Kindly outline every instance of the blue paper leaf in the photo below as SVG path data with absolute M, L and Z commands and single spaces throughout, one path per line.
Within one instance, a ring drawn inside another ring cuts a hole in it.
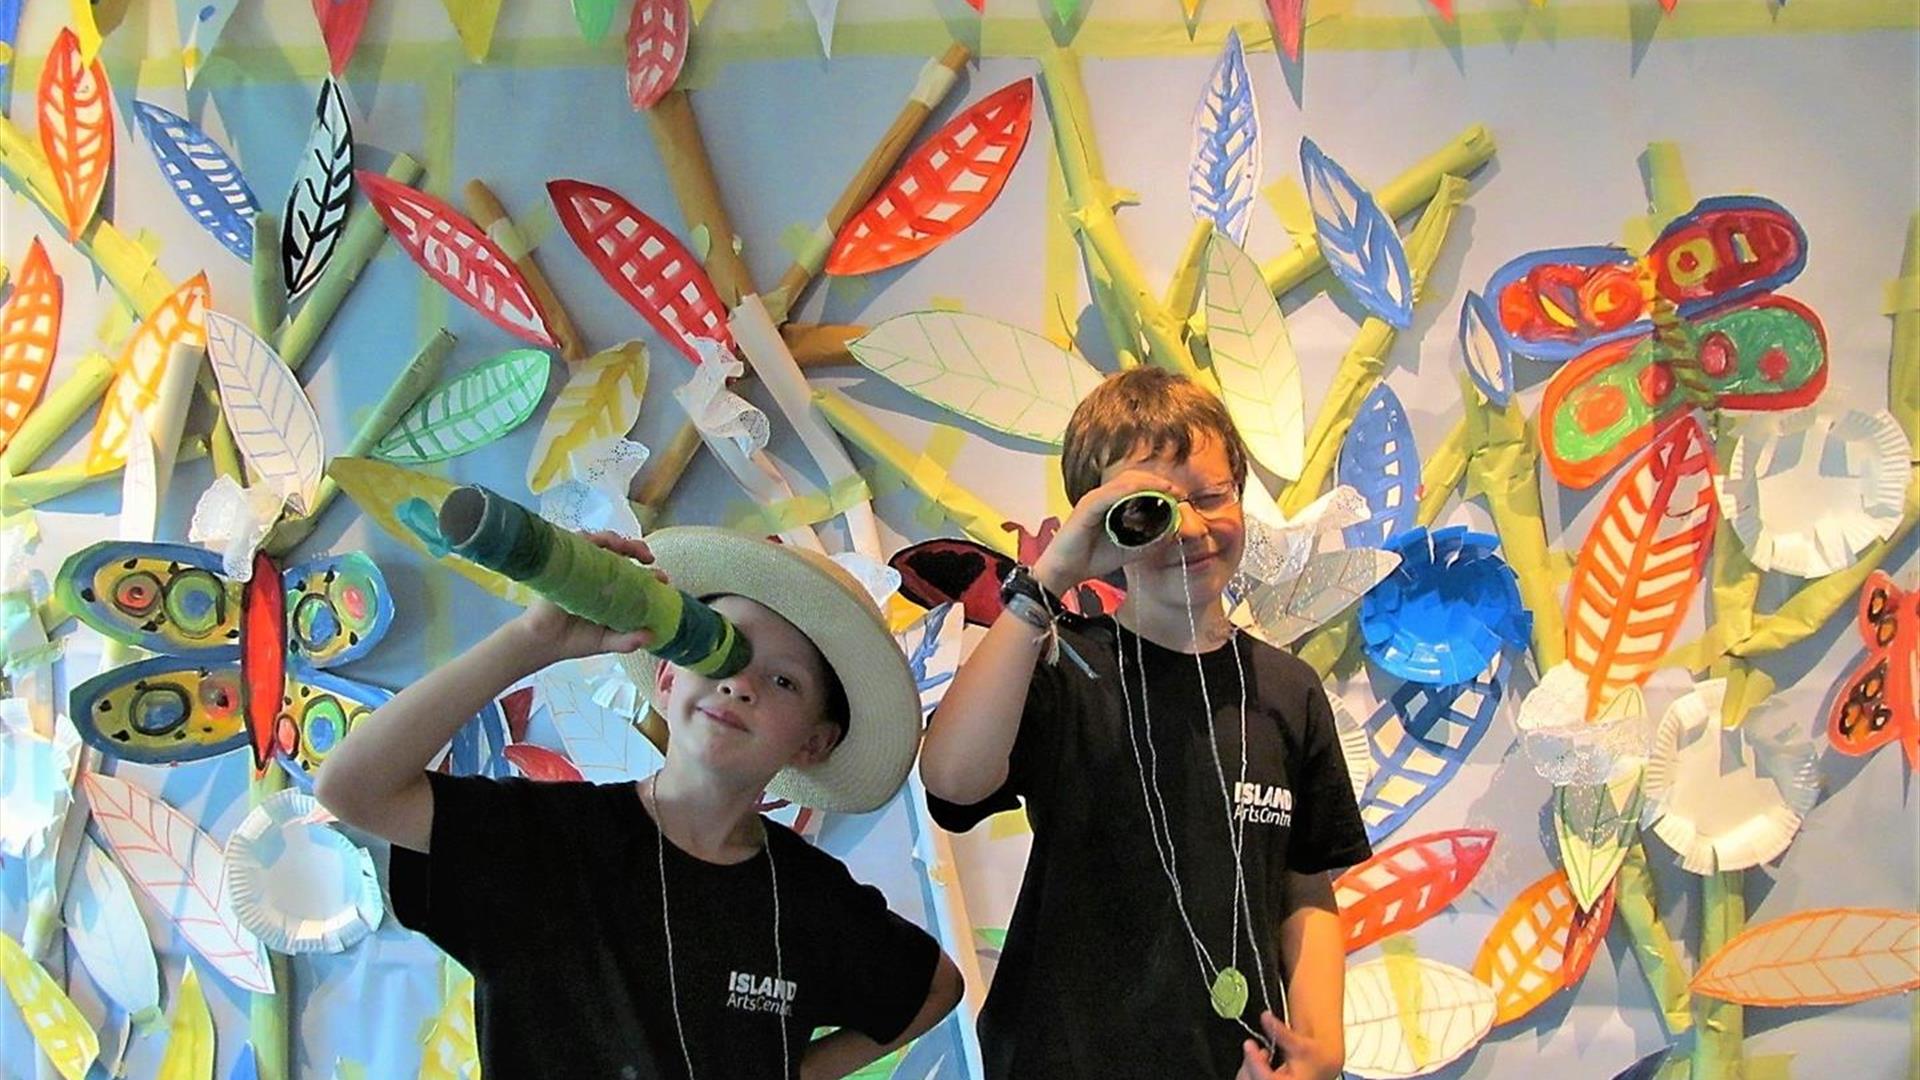
M 1416 443 L 1403 406 L 1390 387 L 1381 382 L 1362 403 L 1344 441 L 1338 464 L 1338 483 L 1353 487 L 1367 502 L 1371 514 L 1366 520 L 1342 528 L 1347 548 L 1385 548 L 1388 538 L 1413 526 L 1417 507 L 1421 464 Z
M 1306 137 L 1302 138 L 1300 150 L 1303 178 L 1321 250 L 1335 276 L 1371 314 L 1402 330 L 1411 325 L 1413 289 L 1407 256 L 1393 222 L 1380 208 L 1372 195 Z
M 484 776 L 504 779 L 512 775 L 511 764 L 503 752 L 510 741 L 504 714 L 496 703 L 491 702 L 454 733 L 448 752 L 448 770 L 455 776 Z
M 1360 810 L 1370 843 L 1376 844 L 1404 824 L 1456 774 L 1488 729 L 1505 687 L 1509 666 L 1506 652 L 1501 652 L 1478 677 L 1464 684 L 1442 687 L 1405 684 L 1373 713 L 1365 729 L 1377 770 L 1362 796 Z M 1425 727 L 1427 739 L 1413 736 L 1408 725 Z
M 234 159 L 222 146 L 187 119 L 148 101 L 135 101 L 134 106 L 139 125 L 169 185 L 195 220 L 242 261 L 252 260 L 252 223 L 259 206 Z
M 4 58 L 0 58 L 0 116 L 9 115 L 11 98 L 11 80 L 13 72 L 12 60 L 17 42 L 23 0 L 0 0 L 0 54 L 4 54 Z
M 1258 114 L 1240 37 L 1232 30 L 1195 112 L 1189 181 L 1190 202 L 1196 218 L 1209 219 L 1238 246 L 1244 242 L 1262 169 L 1262 148 Z
M 350 121 L 343 98 L 334 79 L 324 80 L 316 105 L 315 120 L 289 193 L 282 222 L 282 249 L 283 277 L 290 297 L 300 295 L 317 280 L 330 259 L 344 229 L 353 189 L 354 147 Z
M 1644 1057 L 1616 1075 L 1613 1080 L 1654 1080 L 1674 1048 L 1669 1045 Z
M 1513 389 L 1513 369 L 1510 349 L 1492 309 L 1480 295 L 1470 291 L 1463 302 L 1458 333 L 1465 367 L 1471 379 L 1488 401 L 1497 407 L 1504 407 L 1510 399 Z

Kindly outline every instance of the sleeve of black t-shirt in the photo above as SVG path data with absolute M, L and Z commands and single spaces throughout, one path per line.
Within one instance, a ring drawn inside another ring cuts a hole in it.
M 937 942 L 923 930 L 891 911 L 879 889 L 857 882 L 839 861 L 822 857 L 828 902 L 837 916 L 822 921 L 818 946 L 823 956 L 832 956 L 832 981 L 824 985 L 823 1018 L 834 1026 L 851 1028 L 882 1044 L 892 1042 L 905 1031 L 925 1003 L 941 953 Z
M 998 790 L 972 805 L 953 803 L 928 794 L 927 799 L 932 818 L 950 832 L 964 832 L 997 813 L 1018 809 L 1022 798 L 1048 782 L 1060 758 L 1058 749 L 1063 722 L 1062 710 L 1070 689 L 1065 685 L 1065 664 L 1053 665 L 1042 660 L 1036 661 L 1009 761 L 1008 777 Z
M 390 893 L 396 918 L 405 926 L 421 933 L 472 972 L 485 970 L 491 945 L 509 937 L 501 931 L 518 924 L 542 902 L 539 884 L 559 879 L 569 846 L 556 809 L 573 785 L 543 785 L 522 778 L 499 779 L 428 772 L 434 803 L 429 855 L 393 845 L 390 866 Z
M 1306 674 L 1304 681 L 1302 765 L 1291 775 L 1297 789 L 1288 852 L 1288 868 L 1295 873 L 1312 874 L 1357 865 L 1373 854 L 1355 800 L 1328 698 L 1319 680 L 1302 664 Z

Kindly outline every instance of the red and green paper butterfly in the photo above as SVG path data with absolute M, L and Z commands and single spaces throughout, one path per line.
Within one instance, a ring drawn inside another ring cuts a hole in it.
M 382 638 L 393 618 L 393 603 L 381 572 L 361 553 L 321 557 L 284 570 L 257 553 L 251 580 L 239 583 L 222 575 L 220 556 L 193 546 L 105 540 L 68 557 L 56 581 L 57 596 L 68 610 L 105 637 L 158 654 L 90 678 L 72 688 L 71 715 L 85 741 L 109 756 L 146 763 L 192 762 L 250 745 L 257 771 L 277 755 L 299 771 L 311 772 L 354 724 L 391 696 L 389 692 L 320 670 L 364 656 Z
M 1842 753 L 1859 756 L 1869 754 L 1898 738 L 1911 768 L 1920 769 L 1920 590 L 1902 591 L 1886 571 L 1876 571 L 1868 577 L 1859 605 L 1858 626 L 1868 648 L 1867 656 L 1848 677 L 1832 707 L 1828 728 L 1830 742 Z

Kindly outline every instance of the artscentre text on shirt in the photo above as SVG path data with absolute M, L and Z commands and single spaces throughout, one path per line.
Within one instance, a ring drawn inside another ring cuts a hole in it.
M 726 1007 L 751 1012 L 776 1012 L 783 1017 L 791 1015 L 792 1004 L 797 994 L 797 984 L 791 980 L 780 980 L 770 976 L 757 976 L 732 970 L 728 976 Z
M 1236 782 L 1234 787 L 1235 817 L 1253 824 L 1264 825 L 1290 826 L 1293 806 L 1293 793 L 1285 786 L 1261 784 L 1257 782 Z

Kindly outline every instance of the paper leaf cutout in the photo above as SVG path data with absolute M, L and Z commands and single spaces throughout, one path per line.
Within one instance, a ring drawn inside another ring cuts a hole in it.
M 1861 908 L 1827 908 L 1800 912 L 1762 924 L 1749 926 L 1703 963 L 1690 986 L 1695 993 L 1744 1005 L 1780 1007 L 1852 1003 L 1920 988 L 1920 914 L 1908 911 Z
M 1649 827 L 1680 856 L 1681 867 L 1696 875 L 1745 869 L 1773 860 L 1789 846 L 1819 795 L 1818 752 L 1810 741 L 1793 734 L 1777 741 L 1763 740 L 1752 718 L 1735 730 L 1723 727 L 1725 679 L 1706 680 L 1670 705 L 1657 728 L 1644 782 Z
M 1573 916 L 1562 971 L 1562 982 L 1565 987 L 1571 989 L 1578 985 L 1604 945 L 1606 934 L 1613 918 L 1616 902 L 1616 886 L 1610 882 L 1590 910 L 1576 910 Z
M 1304 184 L 1313 215 L 1318 242 L 1332 272 L 1370 314 L 1402 330 L 1412 325 L 1413 287 L 1407 257 L 1393 220 L 1380 209 L 1373 196 L 1309 139 L 1302 137 L 1300 152 Z
M 238 166 L 224 148 L 188 120 L 150 102 L 136 101 L 134 107 L 140 128 L 173 191 L 196 221 L 239 259 L 252 260 L 252 221 L 259 207 Z
M 42 70 L 37 102 L 38 136 L 52 173 L 60 203 L 60 218 L 67 225 L 69 239 L 76 242 L 95 214 L 106 185 L 114 150 L 112 102 L 105 71 L 98 59 L 84 59 L 79 41 L 71 29 L 61 28 Z
M 240 0 L 174 0 L 177 16 L 186 86 L 192 87 L 207 58 L 212 52 L 231 17 L 240 4 Z
M 156 1074 L 156 1080 L 210 1080 L 214 1071 L 215 1039 L 214 1024 L 199 982 L 195 965 L 189 960 L 182 978 L 173 996 L 167 1044 Z
M 1366 521 L 1345 527 L 1342 532 L 1347 548 L 1386 548 L 1388 539 L 1413 526 L 1418 503 L 1421 463 L 1413 433 L 1401 401 L 1388 385 L 1381 382 L 1362 403 L 1343 442 L 1338 463 L 1337 482 L 1354 488 L 1366 499 L 1371 513 Z
M 1475 977 L 1493 988 L 1497 1005 L 1496 1026 L 1518 1020 L 1565 987 L 1563 968 L 1576 905 L 1564 873 L 1557 869 L 1522 891 L 1500 916 L 1480 948 L 1473 967 Z
M 684 66 L 688 49 L 692 20 L 687 0 L 635 0 L 629 19 L 626 37 L 627 94 L 635 110 L 649 110 L 674 86 Z
M 702 358 L 692 338 L 710 339 L 730 350 L 734 347 L 725 307 L 698 259 L 666 228 L 610 189 L 576 180 L 559 179 L 546 185 L 558 217 L 570 238 L 614 291 L 640 314 L 665 339 L 697 366 Z
M 103 473 L 123 465 L 126 459 L 126 445 L 136 413 L 142 413 L 155 402 L 174 346 L 198 349 L 206 345 L 204 317 L 209 299 L 207 277 L 201 273 L 184 284 L 147 315 L 128 342 L 116 366 L 116 374 L 104 397 L 92 434 L 85 466 L 89 474 Z
M 1283 648 L 1344 612 L 1399 566 L 1399 555 L 1368 549 L 1343 549 L 1313 554 L 1297 575 L 1259 586 L 1245 602 L 1244 613 L 1249 630 L 1276 648 Z
M 1568 658 L 1589 679 L 1591 716 L 1622 688 L 1643 682 L 1671 646 L 1697 590 L 1716 520 L 1712 451 L 1699 424 L 1689 416 L 1667 429 L 1615 485 L 1581 549 L 1567 595 Z
M 1498 556 L 1496 536 L 1468 531 L 1465 526 L 1451 526 L 1430 532 L 1419 526 L 1393 536 L 1388 550 L 1400 557 L 1399 565 L 1361 601 L 1360 627 L 1368 658 L 1385 670 L 1403 679 L 1437 685 L 1458 684 L 1482 670 L 1504 647 L 1526 645 L 1531 631 L 1531 617 L 1524 609 L 1513 570 Z
M 1853 565 L 1871 544 L 1887 539 L 1901 522 L 1913 448 L 1897 421 L 1886 411 L 1799 409 L 1785 414 L 1744 417 L 1738 425 L 1738 436 L 1717 490 L 1720 508 L 1756 567 L 1808 578 L 1822 578 Z
M 330 70 L 335 79 L 343 75 L 356 49 L 372 0 L 312 0 L 312 7 L 328 51 Z
M 1025 146 L 1031 125 L 1034 84 L 1030 77 L 1008 85 L 964 109 L 906 158 L 882 188 L 841 227 L 825 263 L 826 273 L 843 276 L 871 273 L 918 259 L 960 233 L 986 212 L 1004 187 Z
M 373 457 L 402 464 L 438 461 L 464 454 L 501 438 L 529 419 L 543 398 L 552 362 L 546 353 L 532 349 L 513 350 L 479 366 L 435 390 L 415 404 L 370 452 Z
M 566 478 L 570 456 L 603 439 L 625 436 L 637 422 L 650 371 L 647 347 L 636 340 L 602 351 L 570 369 L 567 382 L 548 409 L 529 459 L 527 483 L 530 492 L 540 493 Z
M 1435 687 L 1407 682 L 1369 718 L 1367 729 L 1378 769 L 1359 807 L 1370 841 L 1376 844 L 1407 821 L 1451 780 L 1485 734 L 1504 691 L 1509 665 L 1503 650 L 1477 679 L 1463 686 Z M 1409 727 L 1424 730 L 1424 738 L 1410 732 Z
M 0 976 L 41 1051 L 65 1080 L 84 1080 L 99 1054 L 98 1037 L 84 1016 L 42 966 L 27 955 L 19 943 L 5 933 L 0 933 Z
M 1515 387 L 1511 355 L 1496 333 L 1497 321 L 1493 311 L 1479 294 L 1469 291 L 1462 305 L 1458 335 L 1466 369 L 1474 384 L 1493 406 L 1505 408 Z
M 1555 788 L 1554 824 L 1561 860 L 1574 896 L 1582 911 L 1591 910 L 1608 889 L 1638 834 L 1643 794 L 1644 767 L 1624 771 L 1604 785 L 1565 785 Z
M 533 596 L 525 587 L 464 558 L 449 558 L 444 539 L 437 531 L 437 510 L 456 485 L 448 479 L 367 458 L 336 457 L 327 465 L 327 472 L 347 496 L 382 529 L 416 551 L 480 585 L 491 594 L 522 606 L 530 602 Z
M 216 311 L 206 314 L 207 355 L 220 386 L 222 407 L 237 445 L 259 484 L 299 500 L 296 512 L 303 513 L 314 508 L 326 456 L 319 419 L 297 378 L 271 347 L 240 322 Z
M 1360 801 L 1375 772 L 1375 766 L 1364 722 L 1354 715 L 1340 696 L 1328 687 L 1328 698 L 1343 759 L 1351 784 L 1356 806 Z
M 884 321 L 848 343 L 848 349 L 861 364 L 918 397 L 998 431 L 1058 446 L 1073 408 L 1102 378 L 1087 362 L 1036 333 L 980 315 L 961 312 L 931 311 L 907 313 Z
M 584 779 L 583 775 L 564 755 L 543 747 L 526 743 L 517 743 L 506 747 L 504 751 L 506 757 L 523 776 L 536 781 L 549 782 L 578 782 Z
M 1495 1013 L 1493 991 L 1464 970 L 1426 958 L 1388 956 L 1355 966 L 1345 973 L 1343 1020 L 1347 1073 L 1373 1080 L 1401 1080 L 1431 1072 L 1461 1057 L 1478 1044 L 1491 1029 Z M 1410 987 L 1396 987 L 1396 975 Z
M 63 916 L 72 945 L 105 997 L 139 1023 L 159 1013 L 160 987 L 158 965 L 149 932 L 124 874 L 91 839 L 84 840 L 79 863 L 63 907 Z
M 361 169 L 356 175 L 359 184 L 397 242 L 424 271 L 457 298 L 501 328 L 538 346 L 559 348 L 521 270 L 486 233 L 447 203 L 378 173 Z
M 223 864 L 222 849 L 181 813 L 145 791 L 117 778 L 88 773 L 83 779 L 97 825 L 131 880 L 173 921 L 188 944 L 239 988 L 265 994 L 275 992 L 263 945 L 239 923 L 222 886 Z
M 1300 57 L 1304 26 L 1304 14 L 1305 0 L 1267 0 L 1267 9 L 1283 54 L 1289 61 L 1298 61 Z
M 617 7 L 615 0 L 571 0 L 571 7 L 581 35 L 588 43 L 602 40 L 610 28 Z
M 485 61 L 489 54 L 503 0 L 441 0 L 462 43 L 463 49 L 470 61 L 477 64 Z
M 1272 472 L 1288 480 L 1298 479 L 1304 460 L 1304 401 L 1298 361 L 1293 349 L 1282 312 L 1257 263 L 1224 234 L 1216 231 L 1207 245 L 1205 295 L 1209 347 L 1222 398 L 1255 459 Z
M 1334 882 L 1335 897 L 1345 934 L 1345 950 L 1350 953 L 1396 933 L 1413 929 L 1447 906 L 1468 887 L 1489 857 L 1497 835 L 1491 830 L 1457 829 L 1422 836 L 1395 845 L 1340 875 Z
M 41 240 L 33 238 L 5 307 L 0 309 L 0 447 L 4 447 L 40 398 L 48 380 L 57 347 L 63 306 L 63 282 L 53 270 Z
M 315 122 L 298 164 L 282 217 L 282 268 L 289 297 L 298 297 L 315 283 L 328 264 L 342 236 L 350 206 L 355 172 L 352 124 L 337 82 L 330 78 L 323 81 L 315 109 Z
M 1877 570 L 1869 576 L 1861 593 L 1856 624 L 1869 652 L 1849 674 L 1833 702 L 1827 723 L 1828 741 L 1841 753 L 1856 756 L 1868 754 L 1897 739 L 1902 743 L 1910 768 L 1920 769 L 1920 590 L 1902 591 L 1886 571 Z
M 449 979 L 443 1006 L 429 1028 L 423 1045 L 419 1080 L 466 1080 L 480 1072 L 475 1019 L 475 983 L 472 977 L 463 973 Z
M 1237 246 L 1244 242 L 1262 170 L 1262 143 L 1257 107 L 1237 29 L 1231 31 L 1195 112 L 1188 184 L 1190 204 L 1196 218 L 1209 220 Z
M 586 689 L 590 671 L 615 668 L 600 658 L 549 667 L 534 677 L 538 702 L 547 709 L 549 720 L 564 745 L 567 758 L 586 779 L 598 783 L 629 781 L 644 776 L 664 760 L 659 750 L 635 729 L 621 711 L 601 706 Z

